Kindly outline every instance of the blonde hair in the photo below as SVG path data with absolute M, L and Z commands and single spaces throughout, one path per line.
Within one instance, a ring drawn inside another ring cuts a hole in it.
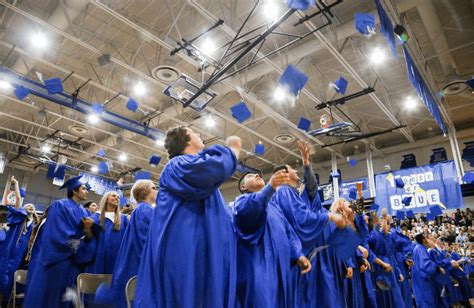
M 118 193 L 115 191 L 110 191 L 106 193 L 105 193 L 99 203 L 99 207 L 101 212 L 100 215 L 100 224 L 103 229 L 105 229 L 105 214 L 107 207 L 107 201 L 109 197 L 112 193 Z M 115 209 L 114 225 L 113 229 L 117 231 L 120 230 L 121 224 L 120 207 L 118 203 Z
M 26 210 L 27 205 L 28 206 L 32 206 L 34 210 L 33 214 L 32 212 L 32 217 L 35 224 L 38 224 L 39 222 L 39 218 L 36 212 L 36 208 L 35 208 L 34 204 L 30 203 L 26 204 L 22 207 Z
M 147 197 L 150 192 L 150 186 L 154 186 L 154 183 L 150 180 L 139 180 L 132 186 L 131 193 L 131 194 L 137 203 L 141 202 Z
M 349 214 L 346 210 L 345 206 L 347 201 L 343 198 L 339 198 L 333 202 L 330 208 L 330 212 L 336 213 L 340 214 L 347 223 L 350 226 L 355 229 L 355 225 L 354 222 L 355 216 L 353 212 Z

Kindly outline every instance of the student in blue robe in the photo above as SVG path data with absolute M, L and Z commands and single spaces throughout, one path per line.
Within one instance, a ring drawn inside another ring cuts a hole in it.
M 301 251 L 301 244 L 298 238 L 278 208 L 268 202 L 277 187 L 288 182 L 289 178 L 288 174 L 282 170 L 273 175 L 266 186 L 262 178 L 257 174 L 250 173 L 243 176 L 239 183 L 239 189 L 243 194 L 235 199 L 233 210 L 233 220 L 238 240 L 238 274 L 237 293 L 238 307 L 295 307 L 291 285 L 291 264 L 297 263 L 302 271 L 301 274 L 305 274 L 311 270 L 311 264 Z
M 270 201 L 281 210 L 302 243 L 303 253 L 307 256 L 316 246 L 316 244 L 325 227 L 330 221 L 334 222 L 341 228 L 345 227 L 345 222 L 340 215 L 333 213 L 316 212 L 311 209 L 311 205 L 305 197 L 300 195 L 296 188 L 297 188 L 300 181 L 297 170 L 288 165 L 284 165 L 275 167 L 275 171 L 285 168 L 290 177 L 289 184 L 280 186 Z M 292 272 L 294 284 L 294 289 L 297 306 L 301 307 L 306 306 L 314 306 L 317 298 L 314 293 L 315 283 L 314 275 L 301 276 L 295 268 Z M 309 145 L 305 143 L 299 143 L 300 151 L 305 165 L 309 165 Z
M 446 258 L 446 254 L 440 249 L 436 243 L 431 242 L 431 238 L 426 238 L 429 247 L 428 252 L 431 259 L 436 265 L 444 269 L 443 273 L 439 272 L 435 274 L 434 281 L 435 285 L 437 294 L 440 294 L 441 300 L 442 302 L 440 307 L 449 307 L 454 304 L 460 301 L 459 293 L 456 289 L 454 285 L 453 281 L 449 275 L 449 270 L 453 267 L 454 263 L 450 262 L 451 261 Z
M 130 221 L 127 227 L 118 253 L 113 275 L 112 283 L 109 287 L 104 284 L 100 286 L 96 293 L 96 302 L 101 303 L 110 303 L 123 308 L 127 307 L 125 295 L 125 287 L 130 278 L 137 275 L 144 244 L 148 234 L 149 225 L 153 216 L 154 206 L 158 192 L 155 184 L 150 180 L 138 180 L 133 186 L 131 190 L 132 195 L 137 204 L 131 215 Z
M 458 290 L 460 297 L 460 303 L 464 306 L 469 307 L 469 300 L 474 297 L 474 293 L 471 287 L 467 276 L 463 270 L 461 264 L 462 264 L 462 260 L 459 254 L 456 252 L 457 244 L 453 244 L 454 248 L 451 252 L 450 256 L 453 266 L 449 271 L 450 276 L 457 280 L 459 284 Z
M 7 206 L 8 212 L 8 221 L 9 229 L 7 233 L 4 242 L 0 244 L 0 293 L 6 301 L 10 298 L 13 285 L 14 275 L 15 271 L 19 269 L 22 264 L 27 252 L 28 244 L 29 239 L 34 226 L 38 221 L 38 217 L 35 212 L 35 208 L 33 204 L 27 204 L 23 207 L 20 207 L 21 203 L 21 196 L 18 182 L 13 176 L 11 181 L 15 188 L 16 202 L 15 206 Z
M 85 273 L 104 274 L 112 274 L 118 254 L 119 249 L 127 226 L 129 222 L 127 216 L 120 213 L 119 200 L 119 194 L 115 191 L 109 191 L 103 195 L 99 203 L 100 213 L 98 211 L 92 216 L 96 225 L 100 226 L 100 232 L 98 232 L 96 240 L 96 249 L 94 259 L 86 267 Z
M 50 207 L 47 207 L 44 212 L 40 219 L 38 224 L 34 228 L 31 235 L 28 246 L 28 252 L 25 260 L 27 263 L 27 268 L 28 272 L 26 284 L 25 289 L 27 289 L 31 281 L 32 274 L 35 270 L 37 263 L 39 251 L 41 246 L 42 246 L 43 228 L 47 218 L 48 212 Z
M 394 244 L 395 252 L 395 259 L 397 263 L 397 266 L 400 271 L 400 273 L 404 278 L 400 283 L 400 287 L 405 304 L 405 308 L 413 308 L 413 302 L 411 297 L 412 291 L 408 277 L 409 267 L 413 265 L 413 262 L 410 258 L 412 251 L 412 243 L 408 237 L 403 234 L 400 230 L 396 228 L 392 228 L 390 233 Z
M 386 209 L 383 209 L 382 214 L 382 220 L 381 227 L 377 226 L 369 233 L 368 242 L 371 249 L 384 264 L 390 264 L 391 269 L 388 273 L 385 267 L 378 265 L 374 265 L 374 279 L 377 286 L 377 303 L 379 307 L 391 307 L 396 308 L 404 306 L 404 303 L 399 283 L 405 279 L 398 268 L 395 256 L 395 250 L 393 240 L 390 234 L 390 224 Z
M 24 307 L 46 307 L 51 308 L 72 306 L 72 303 L 63 301 L 63 297 L 67 288 L 74 288 L 77 276 L 80 272 L 80 265 L 91 260 L 95 249 L 92 231 L 93 221 L 80 203 L 86 199 L 88 192 L 88 185 L 80 181 L 81 175 L 68 180 L 60 189 L 67 188 L 67 194 L 68 198 L 55 201 L 51 204 L 48 213 L 48 217 L 43 227 L 41 245 L 33 274 L 25 296 Z
M 413 251 L 413 259 L 414 265 L 412 268 L 412 275 L 413 291 L 417 308 L 425 308 L 442 307 L 442 300 L 436 287 L 434 278 L 438 272 L 444 273 L 444 269 L 438 266 L 430 257 L 428 251 L 428 243 L 423 234 L 418 234 L 414 237 L 417 243 Z
M 136 307 L 229 307 L 235 306 L 236 282 L 236 240 L 233 230 L 232 223 L 222 196 L 218 189 L 235 171 L 241 146 L 240 138 L 233 136 L 228 138 L 227 146 L 214 145 L 206 150 L 200 137 L 189 128 L 178 127 L 168 130 L 165 140 L 165 147 L 169 153 L 170 159 L 161 174 L 157 201 L 158 205 L 155 209 L 139 267 L 136 297 L 134 303 Z
M 99 206 L 94 202 L 96 201 L 88 201 L 84 203 L 84 208 L 92 215 L 99 211 Z

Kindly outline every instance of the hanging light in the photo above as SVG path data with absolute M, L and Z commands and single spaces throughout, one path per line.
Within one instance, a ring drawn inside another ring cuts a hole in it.
M 94 173 L 97 173 L 99 171 L 98 167 L 94 165 L 94 166 L 91 167 L 90 171 Z
M 127 154 L 123 153 L 122 152 L 119 156 L 119 160 L 123 162 L 127 161 L 128 157 Z
M 51 146 L 48 144 L 46 143 L 42 145 L 41 148 L 42 152 L 46 154 L 50 153 L 51 151 Z
M 30 35 L 30 40 L 32 47 L 36 49 L 43 50 L 49 45 L 48 40 L 46 36 L 43 32 L 39 31 L 38 31 Z
M 99 123 L 100 119 L 98 115 L 94 114 L 89 114 L 87 117 L 87 121 L 91 124 L 95 124 Z
M 379 47 L 375 47 L 370 54 L 369 58 L 371 63 L 375 65 L 378 65 L 382 63 L 386 60 L 386 56 L 387 56 L 385 51 Z
M 142 96 L 146 94 L 147 90 L 144 84 L 140 81 L 136 83 L 133 89 L 135 95 L 138 96 Z
M 417 105 L 417 101 L 413 98 L 414 97 L 408 96 L 405 101 L 405 105 L 406 109 L 411 110 L 415 109 Z

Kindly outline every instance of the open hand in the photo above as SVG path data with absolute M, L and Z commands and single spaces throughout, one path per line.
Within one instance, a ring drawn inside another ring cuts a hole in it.
M 283 170 L 281 170 L 274 174 L 273 174 L 269 181 L 269 182 L 273 189 L 275 189 L 281 185 L 288 184 L 289 180 L 290 180 L 289 175 L 288 173 Z
M 297 143 L 300 153 L 302 157 L 303 163 L 304 166 L 308 166 L 310 164 L 309 157 L 310 159 L 310 155 L 311 145 L 307 142 L 300 140 L 296 142 Z

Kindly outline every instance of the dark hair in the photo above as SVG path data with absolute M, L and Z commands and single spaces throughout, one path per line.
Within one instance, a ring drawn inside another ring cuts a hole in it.
M 95 201 L 91 200 L 89 200 L 85 202 L 83 207 L 85 208 L 89 208 L 92 203 L 95 203 Z
M 79 189 L 83 186 L 82 185 L 78 186 L 77 188 L 75 188 L 67 193 L 67 197 L 70 198 L 72 198 L 74 196 L 74 192 L 79 192 Z
M 249 174 L 251 174 L 251 172 L 246 172 L 246 174 L 245 172 L 239 180 L 238 183 L 238 188 L 241 194 L 246 193 L 249 191 L 241 189 L 241 186 L 244 181 L 246 176 Z
M 283 165 L 278 165 L 274 167 L 273 172 L 273 174 L 277 173 L 278 171 L 285 170 L 287 172 L 288 172 L 288 168 L 286 164 L 281 164 Z
M 176 156 L 182 155 L 188 143 L 191 139 L 189 135 L 185 126 L 180 126 L 169 129 L 166 134 L 165 142 L 164 146 L 168 153 L 170 159 Z
M 418 244 L 422 244 L 423 246 L 424 240 L 425 238 L 423 233 L 419 233 L 415 235 L 415 239 Z

